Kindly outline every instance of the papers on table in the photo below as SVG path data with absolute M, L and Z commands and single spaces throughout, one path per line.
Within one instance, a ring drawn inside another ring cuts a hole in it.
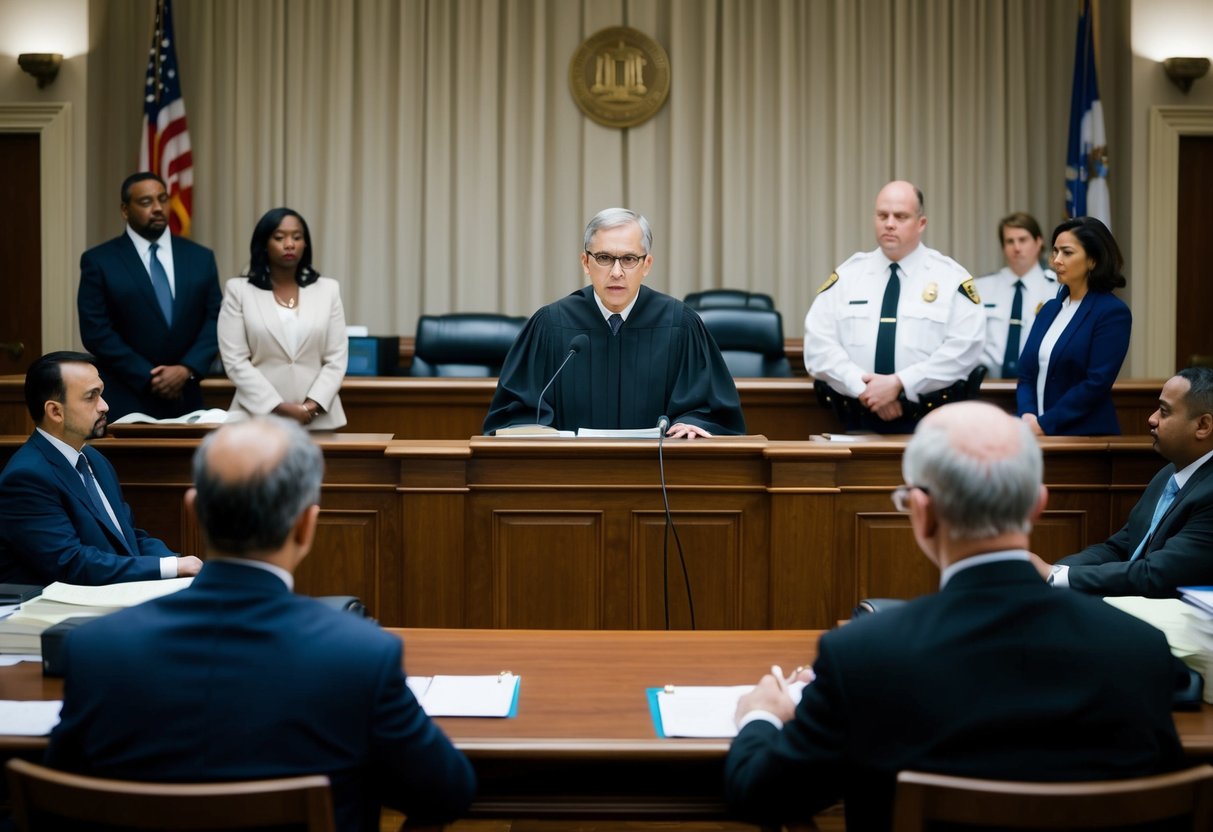
M 177 417 L 163 418 L 156 418 L 137 412 L 127 414 L 115 420 L 111 424 L 117 425 L 136 424 L 156 424 L 179 425 L 208 424 L 223 424 L 227 418 L 228 411 L 217 408 L 196 410 Z
M 34 701 L 0 700 L 0 735 L 19 736 L 46 736 L 58 724 L 62 701 L 58 700 Z
M 427 714 L 432 717 L 507 717 L 516 715 L 518 694 L 520 687 L 520 677 L 508 672 L 487 676 L 460 676 L 442 675 L 430 677 L 408 676 L 406 682 Z
M 705 738 L 731 738 L 737 735 L 735 716 L 739 699 L 754 689 L 754 685 L 730 686 L 671 686 L 664 688 L 652 688 L 647 691 L 650 703 L 650 710 L 658 735 L 664 737 Z M 789 695 L 798 704 L 806 683 L 795 682 L 789 685 Z
M 576 432 L 569 430 L 558 430 L 549 426 L 533 425 L 518 425 L 496 429 L 495 436 L 502 437 L 547 438 L 560 437 L 567 438 L 576 437 L 580 438 L 619 439 L 659 439 L 662 432 L 657 428 L 625 429 L 607 429 L 579 428 Z
M 1154 626 L 1164 633 L 1172 653 L 1204 678 L 1204 700 L 1213 704 L 1213 612 L 1208 611 L 1204 605 L 1213 595 L 1213 587 L 1180 587 L 1179 591 L 1183 599 L 1152 599 L 1140 597 L 1106 597 L 1105 602 Z

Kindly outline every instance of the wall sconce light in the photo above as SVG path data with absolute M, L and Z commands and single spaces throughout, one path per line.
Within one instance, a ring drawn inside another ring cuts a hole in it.
M 1204 76 L 1210 68 L 1210 60 L 1206 58 L 1184 57 L 1172 57 L 1163 61 L 1164 70 L 1167 76 L 1182 92 L 1187 93 L 1195 80 Z
M 37 79 L 39 89 L 43 88 L 51 83 L 56 77 L 63 59 L 63 55 L 58 53 L 23 53 L 18 56 L 18 63 L 22 71 Z

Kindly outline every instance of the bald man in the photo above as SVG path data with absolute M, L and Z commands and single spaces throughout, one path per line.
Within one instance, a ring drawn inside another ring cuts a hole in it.
M 805 320 L 804 360 L 807 372 L 817 380 L 819 399 L 833 407 L 847 429 L 886 433 L 910 433 L 921 416 L 940 405 L 969 397 L 968 376 L 980 364 L 985 338 L 985 313 L 971 276 L 959 263 L 920 242 L 927 224 L 922 191 L 908 181 L 892 181 L 881 189 L 875 202 L 874 227 L 878 249 L 857 253 L 837 268 L 820 288 Z
M 963 402 L 935 411 L 924 418 L 902 457 L 905 484 L 892 494 L 895 508 L 907 513 L 918 546 L 941 571 L 940 591 L 850 623 L 821 637 L 812 680 L 795 706 L 782 681 L 768 674 L 738 705 L 739 733 L 725 761 L 728 802 L 744 817 L 768 824 L 802 821 L 843 797 L 849 829 L 888 830 L 896 773 L 904 768 L 983 778 L 1053 781 L 1136 777 L 1180 766 L 1183 757 L 1170 713 L 1174 685 L 1187 671 L 1172 657 L 1161 632 L 1086 595 L 1051 591 L 1029 561 L 1028 534 L 1046 504 L 1040 448 L 1025 424 L 987 403 Z
M 194 484 L 185 501 L 203 529 L 208 559 L 193 584 L 179 593 L 100 619 L 73 632 L 67 643 L 63 719 L 50 738 L 49 765 L 111 778 L 166 781 L 219 781 L 326 773 L 332 781 L 337 830 L 377 830 L 381 803 L 405 812 L 411 823 L 444 822 L 458 816 L 470 803 L 476 783 L 469 762 L 427 717 L 404 682 L 401 641 L 371 623 L 293 593 L 293 572 L 312 548 L 324 462 L 320 452 L 300 426 L 275 416 L 222 427 L 204 440 L 194 458 Z

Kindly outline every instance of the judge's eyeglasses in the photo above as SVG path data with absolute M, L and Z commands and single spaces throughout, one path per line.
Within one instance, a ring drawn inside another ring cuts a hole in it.
M 630 270 L 635 268 L 644 260 L 647 255 L 643 255 L 627 254 L 619 256 L 615 256 L 604 252 L 594 253 L 587 250 L 585 253 L 593 259 L 597 265 L 603 268 L 612 268 L 616 260 L 624 270 Z

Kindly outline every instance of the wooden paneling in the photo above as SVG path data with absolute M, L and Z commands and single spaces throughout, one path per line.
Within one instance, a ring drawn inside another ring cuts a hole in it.
M 321 517 L 315 549 L 298 574 L 302 593 L 359 595 L 382 623 L 452 627 L 602 629 L 664 628 L 665 624 L 665 523 L 656 446 L 650 441 L 494 439 L 389 442 L 385 436 L 318 435 L 326 458 Z M 901 484 L 902 441 L 776 442 L 746 437 L 666 444 L 663 452 L 670 507 L 684 552 L 699 629 L 829 628 L 865 597 L 912 597 L 936 589 L 939 573 L 916 547 L 907 517 L 894 511 L 889 495 Z M 1042 442 L 1049 506 L 1032 536 L 1032 549 L 1051 561 L 1099 541 L 1119 529 L 1151 477 L 1163 464 L 1146 436 L 1115 439 L 1047 439 Z M 96 445 L 116 465 L 137 523 L 188 553 L 200 551 L 199 530 L 181 506 L 196 439 L 128 439 L 99 440 Z M 668 558 L 671 628 L 689 628 L 691 617 L 677 547 L 671 535 Z M 26 437 L 0 438 L 0 459 L 5 459 Z

